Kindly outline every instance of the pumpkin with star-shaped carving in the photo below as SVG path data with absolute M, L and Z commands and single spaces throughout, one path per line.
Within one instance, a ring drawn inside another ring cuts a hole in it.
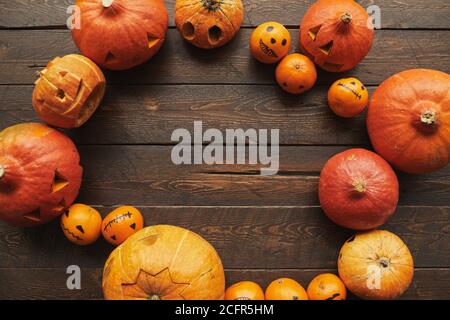
M 117 300 L 132 300 L 136 299 L 145 300 L 212 300 L 223 299 L 225 288 L 225 280 L 223 267 L 219 256 L 214 248 L 207 241 L 197 234 L 184 228 L 167 225 L 158 225 L 145 228 L 134 234 L 112 252 L 105 265 L 102 283 L 103 292 L 106 299 Z

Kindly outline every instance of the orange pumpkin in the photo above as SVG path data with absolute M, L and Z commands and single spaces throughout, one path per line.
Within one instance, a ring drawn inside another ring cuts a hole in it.
M 100 103 L 105 93 L 105 79 L 101 70 L 89 59 L 83 56 L 75 54 L 71 54 L 63 57 L 58 57 L 49 62 L 44 70 L 40 71 L 40 77 L 35 83 L 32 100 L 33 106 L 41 119 L 51 125 L 64 128 L 72 128 L 81 126 L 87 121 L 96 110 Z
M 315 84 L 317 77 L 316 69 L 313 62 L 307 57 L 297 53 L 286 55 L 276 68 L 276 79 L 279 85 L 286 91 L 293 94 L 301 94 L 311 89 Z
M 389 231 L 381 230 L 375 230 L 357 234 L 346 241 L 340 251 L 338 262 L 338 269 L 340 277 L 346 286 L 351 292 L 360 297 L 366 299 L 394 299 L 400 296 L 409 286 L 413 278 L 414 268 L 413 259 L 409 250 L 405 243 L 397 236 Z
M 244 9 L 241 0 L 229 0 L 225 1 L 217 0 L 202 0 L 193 2 L 192 0 L 176 0 L 175 9 L 175 24 L 183 38 L 187 41 L 198 47 L 206 49 L 214 48 L 222 46 L 231 40 L 239 30 L 244 18 Z
M 121 70 L 128 69 L 143 63 L 157 53 L 163 44 L 168 26 L 168 16 L 163 0 L 77 0 L 76 4 L 80 11 L 81 27 L 72 29 L 72 36 L 75 43 L 82 53 L 102 67 L 114 70 Z
M 46 223 L 56 218 L 65 211 L 67 207 L 71 205 L 77 196 L 81 184 L 82 168 L 79 164 L 79 154 L 73 142 L 67 137 L 58 131 L 42 124 L 32 123 L 26 123 L 10 127 L 0 132 L 0 218 L 12 224 L 19 226 L 34 226 Z
M 304 288 L 296 281 L 292 279 L 286 278 L 282 278 L 274 281 L 266 288 L 265 295 L 265 300 L 308 300 L 308 296 Z
M 347 78 L 341 79 L 333 83 L 328 92 L 328 104 L 332 111 L 339 116 L 347 118 L 353 117 L 363 112 L 368 103 L 369 95 L 365 86 L 357 78 Z
M 289 31 L 281 24 L 276 22 L 271 21 L 259 25 L 252 33 L 250 40 L 250 50 L 253 56 L 262 63 L 271 64 L 275 63 L 282 59 L 289 51 L 291 43 L 291 39 Z
M 243 281 L 234 284 L 227 288 L 225 292 L 225 300 L 264 300 L 265 298 L 263 290 L 257 283 L 249 281 Z
M 112 252 L 105 265 L 102 284 L 105 299 L 122 300 L 136 299 L 165 300 L 212 300 L 223 299 L 225 286 L 224 270 L 219 256 L 214 248 L 205 240 L 197 234 L 188 230 L 178 227 L 166 225 L 159 225 L 144 228 L 132 236 Z
M 322 68 L 328 71 L 335 72 L 343 72 L 351 69 L 359 63 L 367 54 L 371 48 L 374 34 L 373 26 L 366 10 L 354 0 L 319 0 L 310 7 L 304 16 L 300 28 L 300 44 L 303 50 Z
M 143 228 L 144 223 L 143 218 L 139 210 L 131 206 L 123 206 L 114 210 L 110 213 L 103 219 L 102 226 L 102 233 L 105 240 L 114 245 L 118 245 L 122 243 L 129 237 L 135 233 Z
M 341 279 L 337 276 L 333 274 L 329 273 L 325 273 L 317 276 L 312 280 L 308 286 L 307 291 L 310 300 L 346 300 L 346 289 L 344 284 Z
M 447 165 L 450 161 L 450 75 L 439 71 L 423 69 L 414 69 L 401 72 L 384 81 L 373 94 L 369 104 L 367 119 L 368 132 L 373 146 L 377 152 L 399 170 L 411 173 L 428 173 L 439 169 Z
M 102 217 L 98 211 L 91 207 L 83 204 L 75 204 L 65 211 L 61 218 L 60 224 L 64 234 L 68 240 L 77 245 L 86 245 L 94 243 L 98 239 L 101 234 Z

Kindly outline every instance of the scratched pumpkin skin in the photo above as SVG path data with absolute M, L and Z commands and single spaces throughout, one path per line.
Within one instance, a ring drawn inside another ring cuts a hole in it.
M 363 112 L 368 104 L 369 96 L 367 89 L 357 78 L 343 78 L 345 79 L 340 79 L 333 83 L 328 92 L 328 103 L 330 108 L 336 115 L 347 118 L 353 117 Z
M 139 210 L 131 206 L 123 206 L 114 210 L 110 213 L 103 219 L 102 226 L 102 233 L 105 240 L 114 245 L 118 245 L 122 243 L 129 237 L 137 231 L 142 229 L 144 224 L 143 218 Z
M 102 217 L 98 211 L 91 207 L 83 204 L 73 204 L 61 217 L 60 224 L 64 234 L 68 240 L 75 244 L 85 246 L 93 243 L 98 239 L 101 234 Z
M 144 228 L 133 235 L 113 251 L 107 261 L 103 273 L 102 286 L 105 299 L 114 300 L 223 300 L 225 287 L 225 277 L 221 260 L 215 249 L 207 241 L 197 234 L 186 229 L 168 225 L 157 225 Z
M 253 32 L 250 39 L 250 50 L 253 56 L 259 61 L 266 64 L 272 64 L 277 62 L 287 55 L 291 44 L 291 39 L 289 31 L 281 24 L 276 22 L 271 21 L 259 25 Z

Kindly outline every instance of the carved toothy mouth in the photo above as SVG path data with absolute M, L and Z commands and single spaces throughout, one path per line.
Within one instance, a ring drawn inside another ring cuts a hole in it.
M 267 55 L 273 57 L 278 58 L 277 54 L 267 45 L 264 43 L 262 39 L 260 39 L 259 44 L 261 50 Z
M 362 98 L 361 94 L 360 94 L 355 90 L 344 84 L 340 83 L 338 83 L 338 86 L 342 87 L 350 91 L 355 95 L 358 100 L 360 100 Z

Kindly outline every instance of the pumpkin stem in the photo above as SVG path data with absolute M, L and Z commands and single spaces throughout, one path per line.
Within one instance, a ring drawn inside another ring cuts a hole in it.
M 378 262 L 383 268 L 385 268 L 389 267 L 390 263 L 389 259 L 383 257 L 379 259 Z
M 363 181 L 359 180 L 355 180 L 353 183 L 354 190 L 360 193 L 364 193 L 366 189 L 365 184 Z
M 203 0 L 203 6 L 210 11 L 215 11 L 219 9 L 220 7 L 220 0 Z
M 347 24 L 351 22 L 352 18 L 352 15 L 348 13 L 343 13 L 345 14 L 341 15 L 341 21 Z
M 150 295 L 148 299 L 151 300 L 161 300 L 159 295 L 153 294 L 151 295 Z
M 0 164 L 0 179 L 2 179 L 5 174 L 5 170 L 4 166 Z
M 102 4 L 104 8 L 108 8 L 113 4 L 114 0 L 102 0 Z
M 421 122 L 422 123 L 426 125 L 432 125 L 436 124 L 437 120 L 436 114 L 435 112 L 431 110 L 427 110 L 422 113 L 420 118 Z

